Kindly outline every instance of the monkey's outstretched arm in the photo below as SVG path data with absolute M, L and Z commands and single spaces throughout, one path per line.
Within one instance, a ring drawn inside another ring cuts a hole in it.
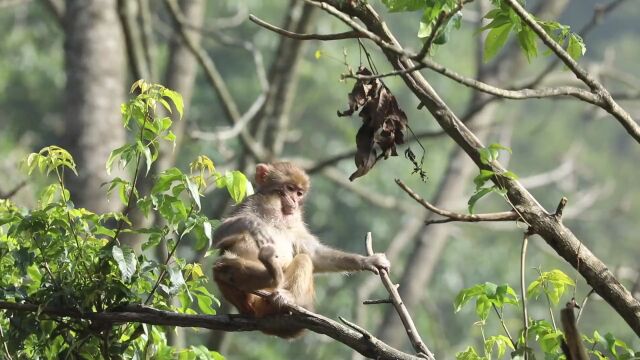
M 326 272 L 357 271 L 368 270 L 377 274 L 380 268 L 389 270 L 390 264 L 385 255 L 380 253 L 369 256 L 363 256 L 358 254 L 350 253 L 334 249 L 321 243 L 316 239 L 311 237 L 303 242 L 302 247 L 302 252 L 308 253 L 312 260 L 314 272 Z

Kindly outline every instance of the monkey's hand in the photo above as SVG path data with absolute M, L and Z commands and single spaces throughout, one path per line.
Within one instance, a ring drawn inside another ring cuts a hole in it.
M 388 272 L 390 268 L 390 263 L 385 254 L 383 253 L 377 253 L 370 256 L 365 257 L 363 264 L 363 269 L 371 271 L 377 275 L 379 274 L 379 270 L 382 269 Z

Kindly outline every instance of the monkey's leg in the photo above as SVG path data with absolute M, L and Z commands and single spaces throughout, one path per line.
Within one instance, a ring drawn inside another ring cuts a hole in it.
M 256 297 L 252 297 L 251 305 L 254 310 L 257 317 L 261 317 L 269 315 L 287 313 L 286 304 L 295 304 L 313 311 L 314 292 L 313 279 L 313 267 L 310 256 L 303 254 L 298 254 L 289 265 L 284 272 L 285 279 L 283 287 L 274 291 L 274 295 L 268 299 Z M 265 333 L 285 338 L 292 338 L 299 337 L 305 330 L 299 327 L 287 327 L 289 328 L 274 329 Z
M 284 273 L 285 278 L 284 289 L 289 291 L 293 298 L 295 303 L 296 304 L 309 310 L 313 310 L 314 300 L 315 295 L 314 291 L 313 266 L 311 258 L 306 254 L 297 254 L 286 269 Z
M 265 266 L 259 261 L 253 260 L 249 260 L 234 256 L 224 255 L 217 260 L 213 266 L 214 278 L 217 282 L 223 282 L 245 292 L 249 292 L 261 289 L 276 287 L 274 279 Z
M 271 275 L 274 281 L 275 285 L 274 287 L 278 288 L 282 285 L 284 278 L 284 274 L 281 266 L 276 262 L 277 257 L 275 248 L 272 244 L 267 244 L 260 248 L 258 258 L 266 268 Z

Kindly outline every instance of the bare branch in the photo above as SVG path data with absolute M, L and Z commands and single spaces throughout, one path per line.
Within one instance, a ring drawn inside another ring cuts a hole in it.
M 581 337 L 577 327 L 577 322 L 574 313 L 575 304 L 569 302 L 566 307 L 561 310 L 561 321 L 563 326 L 565 342 L 563 344 L 563 350 L 565 353 L 567 359 L 578 360 L 588 360 L 590 359 L 582 343 Z
M 418 63 L 464 85 L 489 94 L 509 99 L 518 100 L 536 98 L 544 98 L 562 96 L 571 96 L 583 101 L 599 106 L 614 116 L 634 139 L 640 143 L 640 126 L 633 120 L 629 114 L 616 103 L 608 92 L 594 79 L 589 76 L 600 87 L 596 89 L 587 83 L 592 88 L 593 92 L 575 87 L 566 86 L 554 88 L 509 90 L 490 85 L 474 79 L 463 76 L 425 57 Z M 372 40 L 382 48 L 393 52 L 405 59 L 413 59 L 417 56 L 408 52 L 399 46 L 384 41 L 377 35 L 371 32 L 335 7 L 325 2 L 318 2 L 310 0 L 305 1 L 326 11 L 338 18 L 368 39 Z M 400 75 L 418 70 L 417 66 L 411 66 L 403 69 L 396 69 L 393 74 L 386 74 L 379 77 L 395 75 Z M 568 55 L 561 47 L 551 40 L 561 51 Z
M 298 307 L 293 308 L 295 314 L 260 318 L 256 318 L 239 315 L 189 315 L 160 310 L 140 305 L 131 305 L 120 309 L 107 312 L 81 312 L 75 309 L 55 307 L 0 301 L 0 309 L 25 312 L 40 313 L 55 317 L 67 317 L 79 319 L 85 319 L 104 324 L 142 323 L 157 325 L 212 329 L 230 332 L 278 329 L 286 326 L 293 327 L 303 327 L 315 332 L 326 335 L 346 345 L 368 357 L 378 359 L 397 359 L 418 360 L 419 357 L 402 352 L 389 346 L 373 336 L 363 337 L 361 333 L 323 316 Z
M 585 25 L 578 33 L 581 37 L 585 37 L 590 31 L 594 29 L 597 24 L 601 22 L 603 17 L 608 13 L 614 10 L 617 6 L 628 0 L 616 0 L 604 6 L 598 6 L 594 9 L 594 13 L 590 22 Z M 560 61 L 561 58 L 555 57 L 553 61 L 530 83 L 525 87 L 534 87 L 538 84 L 541 83 L 544 78 L 556 68 Z
M 283 29 L 258 18 L 254 14 L 249 15 L 249 19 L 256 24 L 269 30 L 289 38 L 300 40 L 336 40 L 345 39 L 362 38 L 366 36 L 356 31 L 349 31 L 340 33 L 332 34 L 302 34 Z
M 336 169 L 331 167 L 328 167 L 323 169 L 321 173 L 328 179 L 340 186 L 345 188 L 359 196 L 364 200 L 373 205 L 383 208 L 394 209 L 398 209 L 404 212 L 412 214 L 416 211 L 416 206 L 411 206 L 405 202 L 400 201 L 394 197 L 384 195 L 370 189 L 363 188 L 361 185 L 356 185 L 348 180 L 344 174 Z
M 60 0 L 43 0 L 44 3 L 54 16 L 59 24 L 60 25 L 62 26 L 64 21 L 65 10 L 65 5 L 64 1 Z
M 446 210 L 440 209 L 426 201 L 400 180 L 396 179 L 395 181 L 398 185 L 404 191 L 417 202 L 430 211 L 439 215 L 446 217 L 448 219 L 428 221 L 431 223 L 442 223 L 455 221 L 466 222 L 497 221 L 514 221 L 519 219 L 521 217 L 514 211 L 510 211 L 494 213 L 480 214 L 467 214 L 457 213 Z
M 215 31 L 225 29 L 233 28 L 238 26 L 243 23 L 246 19 L 248 14 L 248 7 L 244 4 L 237 3 L 238 7 L 237 12 L 231 16 L 227 17 L 213 19 L 213 26 Z
M 596 104 L 614 116 L 634 139 L 640 143 L 640 125 L 634 121 L 630 114 L 617 104 L 608 91 L 602 84 L 584 69 L 554 40 L 545 31 L 537 22 L 520 4 L 517 0 L 506 0 L 508 4 L 512 7 L 517 14 L 562 61 L 575 75 L 589 87 L 597 98 Z
M 222 77 L 218 71 L 213 61 L 209 56 L 189 35 L 183 25 L 185 23 L 184 18 L 175 0 L 165 0 L 165 3 L 173 19 L 178 24 L 178 29 L 183 39 L 202 67 L 208 80 L 218 95 L 222 109 L 233 125 L 237 123 L 242 119 L 237 106 L 226 85 Z M 240 138 L 243 144 L 251 153 L 257 159 L 262 159 L 266 157 L 265 150 L 251 136 L 245 127 L 240 133 Z
M 12 189 L 6 192 L 1 192 L 0 190 L 0 199 L 8 199 L 12 198 L 16 194 L 23 188 L 26 186 L 27 182 L 24 180 L 19 183 Z
M 427 55 L 428 55 L 439 29 L 443 24 L 448 17 L 446 12 L 442 11 L 438 16 L 435 23 L 432 28 L 431 32 L 428 37 L 420 51 L 417 53 L 413 59 L 419 61 L 423 59 Z M 455 14 L 455 11 L 450 12 Z M 459 5 L 461 8 L 462 4 Z
M 387 290 L 390 296 L 390 298 L 404 326 L 410 341 L 413 347 L 420 356 L 424 356 L 428 359 L 435 359 L 433 354 L 422 340 L 414 324 L 412 319 L 399 294 L 396 287 L 392 282 L 386 270 L 382 269 L 379 269 L 379 275 L 383 284 Z M 366 238 L 365 243 L 367 254 L 370 256 L 374 254 L 372 243 L 372 237 L 371 232 L 368 232 Z
M 555 220 L 525 188 L 516 181 L 506 179 L 500 183 L 508 190 L 507 196 L 509 200 L 531 227 L 560 255 L 575 268 L 618 313 L 636 333 L 640 335 L 640 314 L 636 311 L 640 307 L 640 303 L 618 280 L 602 261 L 593 254 L 584 244 L 580 246 L 581 242 L 570 229 Z M 487 166 L 481 162 L 479 151 L 483 146 L 475 134 L 469 130 L 451 110 L 419 72 L 414 72 L 401 75 L 407 86 L 425 106 L 444 130 L 478 166 Z M 404 56 L 404 50 L 397 52 L 399 46 L 397 41 L 371 6 L 353 6 L 348 2 L 340 2 L 336 0 L 322 0 L 323 4 L 331 6 L 326 11 L 333 14 L 337 11 L 341 13 L 340 19 L 355 25 L 354 30 L 360 31 L 364 30 L 375 35 L 384 54 L 395 70 L 411 68 L 415 65 Z M 506 170 L 495 160 L 489 167 L 492 171 L 500 173 Z M 351 20 L 351 15 L 366 25 L 367 30 L 361 25 Z M 334 5 L 339 7 L 344 13 L 336 9 Z

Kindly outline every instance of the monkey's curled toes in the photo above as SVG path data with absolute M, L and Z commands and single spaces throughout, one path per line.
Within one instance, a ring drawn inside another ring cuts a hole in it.
M 295 303 L 296 300 L 293 294 L 289 291 L 285 289 L 275 289 L 269 296 L 270 301 L 277 306 L 283 308 Z
M 241 268 L 241 260 L 237 258 L 222 258 L 214 264 L 213 269 L 216 278 L 228 283 L 234 283 L 234 277 L 236 270 Z

